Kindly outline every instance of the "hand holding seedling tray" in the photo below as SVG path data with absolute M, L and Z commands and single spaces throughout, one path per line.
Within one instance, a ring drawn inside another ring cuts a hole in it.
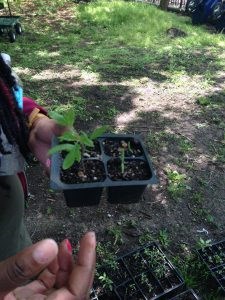
M 99 127 L 90 134 L 83 132 L 79 133 L 72 128 L 74 120 L 74 115 L 70 112 L 67 116 L 63 116 L 55 113 L 50 115 L 60 124 L 71 128 L 71 129 L 53 140 L 53 146 L 49 153 L 52 155 L 51 160 L 51 189 L 63 190 L 68 206 L 80 206 L 95 205 L 99 203 L 103 189 L 107 187 L 108 193 L 107 199 L 111 203 L 131 203 L 139 201 L 147 185 L 152 184 L 157 182 L 151 163 L 149 156 L 139 136 L 138 135 L 116 134 L 103 134 L 107 130 L 107 126 Z

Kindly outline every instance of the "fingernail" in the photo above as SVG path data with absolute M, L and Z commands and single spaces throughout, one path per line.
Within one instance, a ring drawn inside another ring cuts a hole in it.
M 88 232 L 90 239 L 91 237 L 91 243 L 92 241 L 94 248 L 96 245 L 96 235 L 94 231 L 89 231 L 91 232 Z
M 69 253 L 72 253 L 72 246 L 69 240 L 67 238 L 66 241 L 66 245 Z
M 34 250 L 32 254 L 33 259 L 38 263 L 43 265 L 46 264 L 50 263 L 56 256 L 58 251 L 58 247 L 55 241 L 53 240 L 47 239 L 49 240 L 46 240 L 39 242 L 39 244 Z
M 94 231 L 90 231 L 89 233 L 92 238 L 95 239 L 96 239 L 96 235 Z

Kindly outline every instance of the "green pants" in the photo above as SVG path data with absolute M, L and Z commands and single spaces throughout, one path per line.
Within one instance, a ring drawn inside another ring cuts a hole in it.
M 27 246 L 31 244 L 31 240 L 27 231 L 24 225 L 23 219 L 24 213 L 24 196 L 21 184 L 16 174 L 12 176 L 0 176 L 0 261 L 10 256 L 14 255 L 21 250 Z

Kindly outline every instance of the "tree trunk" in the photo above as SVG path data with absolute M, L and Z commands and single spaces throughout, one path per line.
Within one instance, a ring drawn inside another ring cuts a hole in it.
M 160 5 L 159 5 L 162 10 L 167 10 L 169 4 L 169 0 L 160 0 Z

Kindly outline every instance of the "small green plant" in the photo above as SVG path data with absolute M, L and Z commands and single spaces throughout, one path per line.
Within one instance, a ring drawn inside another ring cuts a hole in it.
M 126 221 L 126 226 L 129 228 L 136 228 L 137 226 L 138 225 L 136 220 L 131 219 Z
M 159 231 L 159 235 L 158 237 L 160 244 L 164 247 L 168 247 L 170 243 L 169 235 L 166 229 L 163 229 Z
M 153 289 L 153 287 L 151 283 L 150 283 L 148 278 L 146 274 L 144 273 L 142 273 L 141 276 L 141 282 L 142 284 L 147 286 L 148 288 L 148 292 L 151 292 Z
M 201 204 L 203 201 L 204 200 L 202 191 L 197 192 L 197 191 L 193 193 L 192 198 L 192 202 L 195 204 Z
M 104 133 L 107 131 L 108 126 L 103 126 L 96 129 L 89 135 L 82 131 L 79 134 L 73 127 L 75 118 L 75 114 L 73 110 L 71 110 L 61 114 L 54 111 L 49 113 L 50 117 L 54 119 L 59 125 L 69 128 L 69 130 L 65 131 L 62 135 L 58 137 L 60 144 L 53 147 L 48 151 L 50 155 L 54 154 L 58 152 L 67 152 L 67 154 L 63 160 L 62 168 L 65 170 L 71 167 L 75 162 L 79 162 L 82 160 L 84 152 L 85 152 L 86 148 L 94 148 L 94 141 Z
M 109 278 L 105 272 L 102 272 L 104 273 L 97 278 L 100 280 L 100 281 L 102 285 L 102 286 L 104 289 L 112 291 L 113 289 L 113 281 Z
M 120 148 L 119 151 L 120 155 L 121 167 L 121 173 L 124 174 L 125 168 L 125 163 L 124 165 L 125 159 L 125 149 L 124 148 Z
M 197 243 L 197 247 L 201 249 L 203 249 L 204 248 L 212 245 L 212 243 L 211 239 L 205 240 L 201 238 L 200 238 L 198 242 Z
M 111 243 L 105 243 L 107 244 L 99 243 L 98 243 L 96 248 L 97 258 L 97 264 L 99 268 L 102 265 L 106 266 L 105 265 L 109 266 L 112 270 L 116 270 L 118 267 L 117 257 L 116 256 L 112 250 L 110 250 L 111 246 Z
M 202 282 L 206 281 L 209 275 L 208 269 L 207 268 L 204 263 L 200 260 L 196 254 L 186 249 L 183 253 L 176 256 L 171 257 L 172 261 L 174 264 L 180 271 L 182 275 L 187 286 L 192 286 L 190 287 L 196 288 L 202 285 Z
M 158 249 L 154 247 L 153 249 L 147 248 L 144 251 L 144 255 L 149 265 L 151 265 L 151 267 L 155 269 L 156 268 L 160 265 L 164 263 L 165 260 L 163 255 L 162 254 Z
M 151 248 L 146 248 L 144 251 L 144 256 L 146 259 L 146 260 L 150 266 L 154 271 L 154 272 L 158 278 L 162 278 L 162 277 L 166 276 L 167 267 L 166 267 L 165 263 L 166 263 L 164 255 L 156 248 L 154 246 L 151 250 Z
M 178 141 L 178 145 L 179 151 L 183 154 L 184 154 L 191 151 L 192 149 L 192 145 L 190 141 L 184 138 L 180 138 Z
M 218 264 L 222 264 L 223 262 L 223 261 L 222 257 L 218 254 L 217 253 L 214 257 L 215 263 Z
M 129 299 L 130 298 L 126 298 L 132 295 L 134 292 L 135 294 L 136 288 L 135 283 L 131 283 L 126 287 L 125 296 L 124 294 L 125 299 Z
M 169 271 L 165 264 L 159 264 L 155 270 L 154 271 L 154 272 L 159 279 L 160 279 L 167 276 L 167 272 Z
M 196 102 L 198 102 L 196 103 L 202 106 L 208 106 L 210 104 L 210 100 L 208 98 L 204 97 L 199 97 L 201 98 L 198 98 Z
M 140 245 L 144 245 L 146 243 L 152 242 L 154 239 L 152 235 L 147 231 L 143 233 L 139 238 L 139 243 Z
M 122 232 L 121 228 L 119 226 L 115 226 L 113 227 L 112 227 L 107 230 L 109 235 L 111 235 L 113 238 L 114 239 L 113 244 L 114 246 L 118 244 L 122 244 L 123 243 Z
M 47 208 L 47 214 L 50 215 L 52 214 L 52 209 L 49 205 Z
M 184 193 L 186 189 L 185 180 L 186 180 L 186 176 L 185 174 L 181 174 L 176 171 L 170 170 L 168 170 L 167 173 L 168 182 L 168 186 L 167 189 L 170 195 L 173 199 L 177 199 L 181 197 Z

